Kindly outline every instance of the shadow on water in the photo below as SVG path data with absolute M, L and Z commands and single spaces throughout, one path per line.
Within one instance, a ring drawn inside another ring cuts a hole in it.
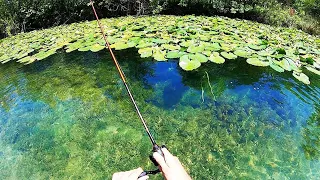
M 268 68 L 254 67 L 244 63 L 242 59 L 227 62 L 221 65 L 208 62 L 204 64 L 197 70 L 190 72 L 183 71 L 176 60 L 170 60 L 166 62 L 155 62 L 150 59 L 141 59 L 135 49 L 116 51 L 116 55 L 128 79 L 138 103 L 152 130 L 162 142 L 169 144 L 174 149 L 183 149 L 174 153 L 183 154 L 182 159 L 190 169 L 191 174 L 200 179 L 212 176 L 233 179 L 237 177 L 250 178 L 257 177 L 262 179 L 299 177 L 303 179 L 318 177 L 320 164 L 319 113 L 320 82 L 318 76 L 307 73 L 311 80 L 311 85 L 304 85 L 293 78 L 290 73 L 278 73 Z M 12 177 L 14 167 L 22 169 L 19 177 L 31 177 L 42 179 L 50 177 L 63 178 L 78 174 L 77 178 L 94 177 L 98 179 L 109 177 L 112 172 L 119 170 L 119 165 L 125 170 L 141 164 L 148 164 L 146 168 L 152 167 L 143 156 L 150 151 L 147 138 L 140 127 L 124 88 L 111 59 L 107 53 L 75 52 L 69 54 L 61 52 L 42 61 L 25 66 L 13 62 L 0 66 L 0 163 L 5 164 L 4 168 L 0 169 L 0 179 Z M 126 151 L 127 147 L 137 147 Z M 193 164 L 197 162 L 202 165 Z

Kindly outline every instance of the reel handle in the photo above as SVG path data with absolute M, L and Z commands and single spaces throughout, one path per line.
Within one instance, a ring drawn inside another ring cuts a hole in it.
M 156 152 L 160 154 L 161 156 L 165 158 L 163 153 L 161 149 L 162 148 L 166 148 L 165 144 L 164 146 L 163 144 L 161 148 L 156 144 L 154 144 L 153 147 L 152 152 Z M 158 168 L 157 170 L 151 171 L 145 171 L 140 174 L 138 178 L 138 179 L 149 174 L 154 175 L 161 172 Z M 157 162 L 153 156 L 154 155 L 150 155 L 149 158 L 155 166 L 159 166 L 158 162 Z

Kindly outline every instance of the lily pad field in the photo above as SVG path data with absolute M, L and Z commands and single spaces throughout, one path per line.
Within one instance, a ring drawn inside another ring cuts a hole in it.
M 272 26 L 245 20 L 232 19 L 218 16 L 213 17 L 201 16 L 172 16 L 161 15 L 135 17 L 131 16 L 101 20 L 107 37 L 124 72 L 142 113 L 158 143 L 165 144 L 174 155 L 178 156 L 182 163 L 193 179 L 318 179 L 320 175 L 320 37 L 308 34 L 299 30 Z M 148 157 L 152 147 L 140 121 L 135 112 L 125 89 L 108 52 L 96 21 L 88 21 L 20 34 L 0 40 L 0 115 L 0 179 L 110 179 L 113 173 L 141 167 L 147 171 L 155 168 Z M 150 179 L 163 179 L 161 175 L 150 176 Z

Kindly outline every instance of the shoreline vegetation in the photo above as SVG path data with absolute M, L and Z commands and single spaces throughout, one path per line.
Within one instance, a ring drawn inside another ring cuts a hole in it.
M 320 34 L 320 0 L 269 0 L 265 1 L 257 0 L 244 1 L 240 0 L 229 0 L 225 1 L 219 0 L 210 1 L 202 0 L 149 0 L 134 1 L 132 0 L 103 0 L 95 2 L 100 18 L 134 15 L 138 16 L 159 14 L 168 15 L 185 15 L 224 16 L 232 18 L 246 19 L 266 24 L 279 26 L 296 28 L 304 31 L 310 34 Z M 16 0 L 10 1 L 0 0 L 0 38 L 11 36 L 22 32 L 26 32 L 68 24 L 88 20 L 93 20 L 91 9 L 88 5 L 89 1 L 81 0 L 72 0 L 68 1 L 56 0 L 51 1 L 45 0 L 32 1 L 30 0 Z

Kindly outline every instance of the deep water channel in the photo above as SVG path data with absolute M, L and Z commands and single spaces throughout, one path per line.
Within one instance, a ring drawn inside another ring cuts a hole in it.
M 159 144 L 166 144 L 172 152 L 179 157 L 194 179 L 316 179 L 320 177 L 320 76 L 309 73 L 311 85 L 305 85 L 294 79 L 290 73 L 279 73 L 271 69 L 251 66 L 241 59 L 229 61 L 222 65 L 207 63 L 194 72 L 185 72 L 178 66 L 177 61 L 155 62 L 150 59 L 141 59 L 135 49 L 115 52 L 128 79 L 139 106 Z M 143 128 L 130 103 L 123 85 L 109 56 L 106 52 L 97 53 L 83 52 L 59 53 L 39 62 L 24 66 L 14 62 L 0 66 L 0 179 L 110 179 L 113 172 L 133 169 L 140 166 L 147 170 L 154 168 L 148 157 L 152 148 Z M 161 179 L 161 175 L 157 175 L 154 179 Z

